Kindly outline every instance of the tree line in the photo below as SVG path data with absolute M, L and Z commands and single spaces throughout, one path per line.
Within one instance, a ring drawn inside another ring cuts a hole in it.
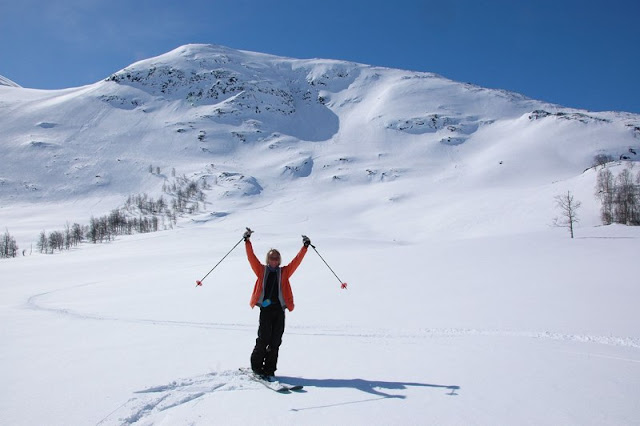
M 148 217 L 127 217 L 121 209 L 113 209 L 111 213 L 98 218 L 92 217 L 89 224 L 84 226 L 77 223 L 69 226 L 68 222 L 63 231 L 53 231 L 48 234 L 44 231 L 40 232 L 36 247 L 42 253 L 53 253 L 56 251 L 68 250 L 79 245 L 81 242 L 100 243 L 111 241 L 116 235 L 130 235 L 136 233 L 145 233 L 158 231 L 158 219 L 156 216 Z
M 189 179 L 185 175 L 177 176 L 173 168 L 171 173 L 173 180 L 164 182 L 162 190 L 164 194 L 156 199 L 145 194 L 129 195 L 123 207 L 112 210 L 109 214 L 98 217 L 91 217 L 88 225 L 83 225 L 76 223 L 71 224 L 67 223 L 63 230 L 56 230 L 48 233 L 43 230 L 38 237 L 36 247 L 39 252 L 51 254 L 57 251 L 68 250 L 84 242 L 101 243 L 110 241 L 119 235 L 130 235 L 136 233 L 146 233 L 173 228 L 179 215 L 197 213 L 206 203 L 206 195 L 203 191 L 211 188 L 205 179 L 195 180 Z M 8 230 L 0 238 L 0 258 L 17 257 L 18 247 L 15 238 L 11 236 Z M 159 167 L 155 172 L 160 173 Z
M 633 170 L 633 163 L 628 163 L 630 164 L 616 175 L 606 166 L 598 171 L 595 193 L 601 202 L 601 220 L 606 225 L 614 223 L 636 226 L 640 225 L 640 171 L 634 177 Z
M 19 248 L 16 242 L 15 238 L 10 235 L 7 229 L 4 234 L 0 236 L 0 258 L 7 258 L 16 257 Z
M 88 225 L 81 225 L 77 223 L 71 225 L 67 224 L 64 230 L 47 233 L 43 230 L 38 238 L 37 249 L 42 253 L 52 253 L 56 251 L 67 250 L 83 242 L 100 243 L 111 241 L 118 235 L 127 235 L 154 232 L 165 229 L 172 229 L 177 222 L 178 216 L 182 214 L 192 214 L 200 210 L 201 202 L 204 207 L 206 196 L 203 190 L 210 188 L 204 178 L 200 181 L 188 179 L 184 175 L 173 179 L 173 183 L 163 184 L 163 192 L 167 194 L 169 201 L 162 195 L 156 199 L 145 193 L 129 196 L 125 202 L 123 207 L 112 210 L 109 214 L 98 217 L 91 217 Z

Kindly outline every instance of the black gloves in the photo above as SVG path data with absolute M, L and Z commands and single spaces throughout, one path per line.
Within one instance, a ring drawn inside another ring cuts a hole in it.
M 254 231 L 247 227 L 245 233 L 244 232 L 243 237 L 244 241 L 246 241 L 250 239 L 251 235 Z
M 311 241 L 307 236 L 303 235 L 302 234 L 303 244 L 305 247 L 309 247 L 311 245 Z

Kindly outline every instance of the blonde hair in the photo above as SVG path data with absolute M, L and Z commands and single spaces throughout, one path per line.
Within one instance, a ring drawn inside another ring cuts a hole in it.
M 279 266 L 281 264 L 282 258 L 280 252 L 276 249 L 271 248 L 267 253 L 265 261 L 268 266 L 269 262 L 269 258 L 271 257 L 275 257 L 277 256 L 279 260 L 278 263 Z

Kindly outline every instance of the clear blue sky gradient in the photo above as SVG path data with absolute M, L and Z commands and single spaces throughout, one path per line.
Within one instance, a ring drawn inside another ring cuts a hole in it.
M 296 58 L 330 58 L 409 70 L 434 72 L 454 80 L 518 92 L 532 98 L 576 108 L 640 112 L 640 1 L 540 0 L 425 0 L 421 1 L 335 0 L 304 1 L 282 0 L 173 0 L 0 0 L 0 74 L 25 87 L 49 89 L 74 87 L 96 82 L 138 60 L 161 54 L 187 43 L 208 43 Z

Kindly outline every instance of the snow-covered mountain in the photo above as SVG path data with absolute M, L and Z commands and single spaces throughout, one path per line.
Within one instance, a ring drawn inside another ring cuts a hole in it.
M 619 225 L 599 226 L 599 206 L 594 197 L 596 155 L 634 160 L 640 149 L 640 116 L 626 113 L 578 111 L 526 98 L 517 94 L 459 83 L 434 75 L 328 60 L 297 60 L 203 45 L 190 45 L 132 65 L 90 86 L 53 91 L 0 86 L 0 233 L 8 229 L 21 246 L 17 258 L 0 260 L 0 419 L 10 425 L 191 425 L 263 423 L 321 425 L 639 424 L 637 397 L 640 392 L 639 288 L 636 267 L 640 228 Z M 291 281 L 297 306 L 287 317 L 277 374 L 283 382 L 304 385 L 304 392 L 281 396 L 237 371 L 248 365 L 260 313 L 248 304 L 255 278 L 240 242 L 246 225 L 254 228 L 253 245 L 260 259 L 272 246 L 281 250 L 285 264 L 301 249 L 301 234 L 309 235 L 323 259 L 310 249 Z M 112 244 L 85 244 L 60 254 L 40 254 L 33 243 L 43 229 L 48 233 L 123 205 L 128 196 L 144 193 L 177 201 L 172 187 L 183 175 L 204 191 L 207 202 L 163 232 L 119 236 Z M 576 238 L 548 225 L 557 214 L 553 197 L 570 190 L 582 204 Z M 194 284 L 222 259 L 201 287 Z M 633 162 L 609 165 L 616 172 Z M 337 281 L 323 260 L 341 277 Z
M 405 71 L 331 60 L 297 60 L 209 45 L 185 45 L 161 56 L 140 61 L 94 84 L 78 88 L 50 91 L 0 86 L 0 155 L 4 161 L 0 174 L 0 201 L 3 206 L 48 202 L 95 206 L 90 213 L 101 214 L 123 203 L 125 196 L 144 192 L 158 194 L 170 170 L 215 183 L 211 201 L 219 209 L 233 209 L 229 201 L 259 205 L 263 192 L 273 193 L 311 184 L 319 198 L 342 204 L 356 193 L 372 206 L 384 205 L 392 216 L 406 212 L 406 206 L 396 203 L 410 193 L 423 206 L 445 213 L 453 205 L 441 199 L 434 206 L 434 193 L 451 194 L 471 188 L 475 191 L 501 187 L 531 188 L 578 177 L 592 165 L 594 155 L 605 154 L 615 158 L 640 151 L 640 116 L 625 113 L 577 111 L 526 98 L 518 94 L 455 82 L 434 74 Z M 0 214 L 2 225 L 15 228 L 9 219 Z M 80 207 L 78 217 L 89 214 Z M 160 173 L 149 173 L 151 166 Z

